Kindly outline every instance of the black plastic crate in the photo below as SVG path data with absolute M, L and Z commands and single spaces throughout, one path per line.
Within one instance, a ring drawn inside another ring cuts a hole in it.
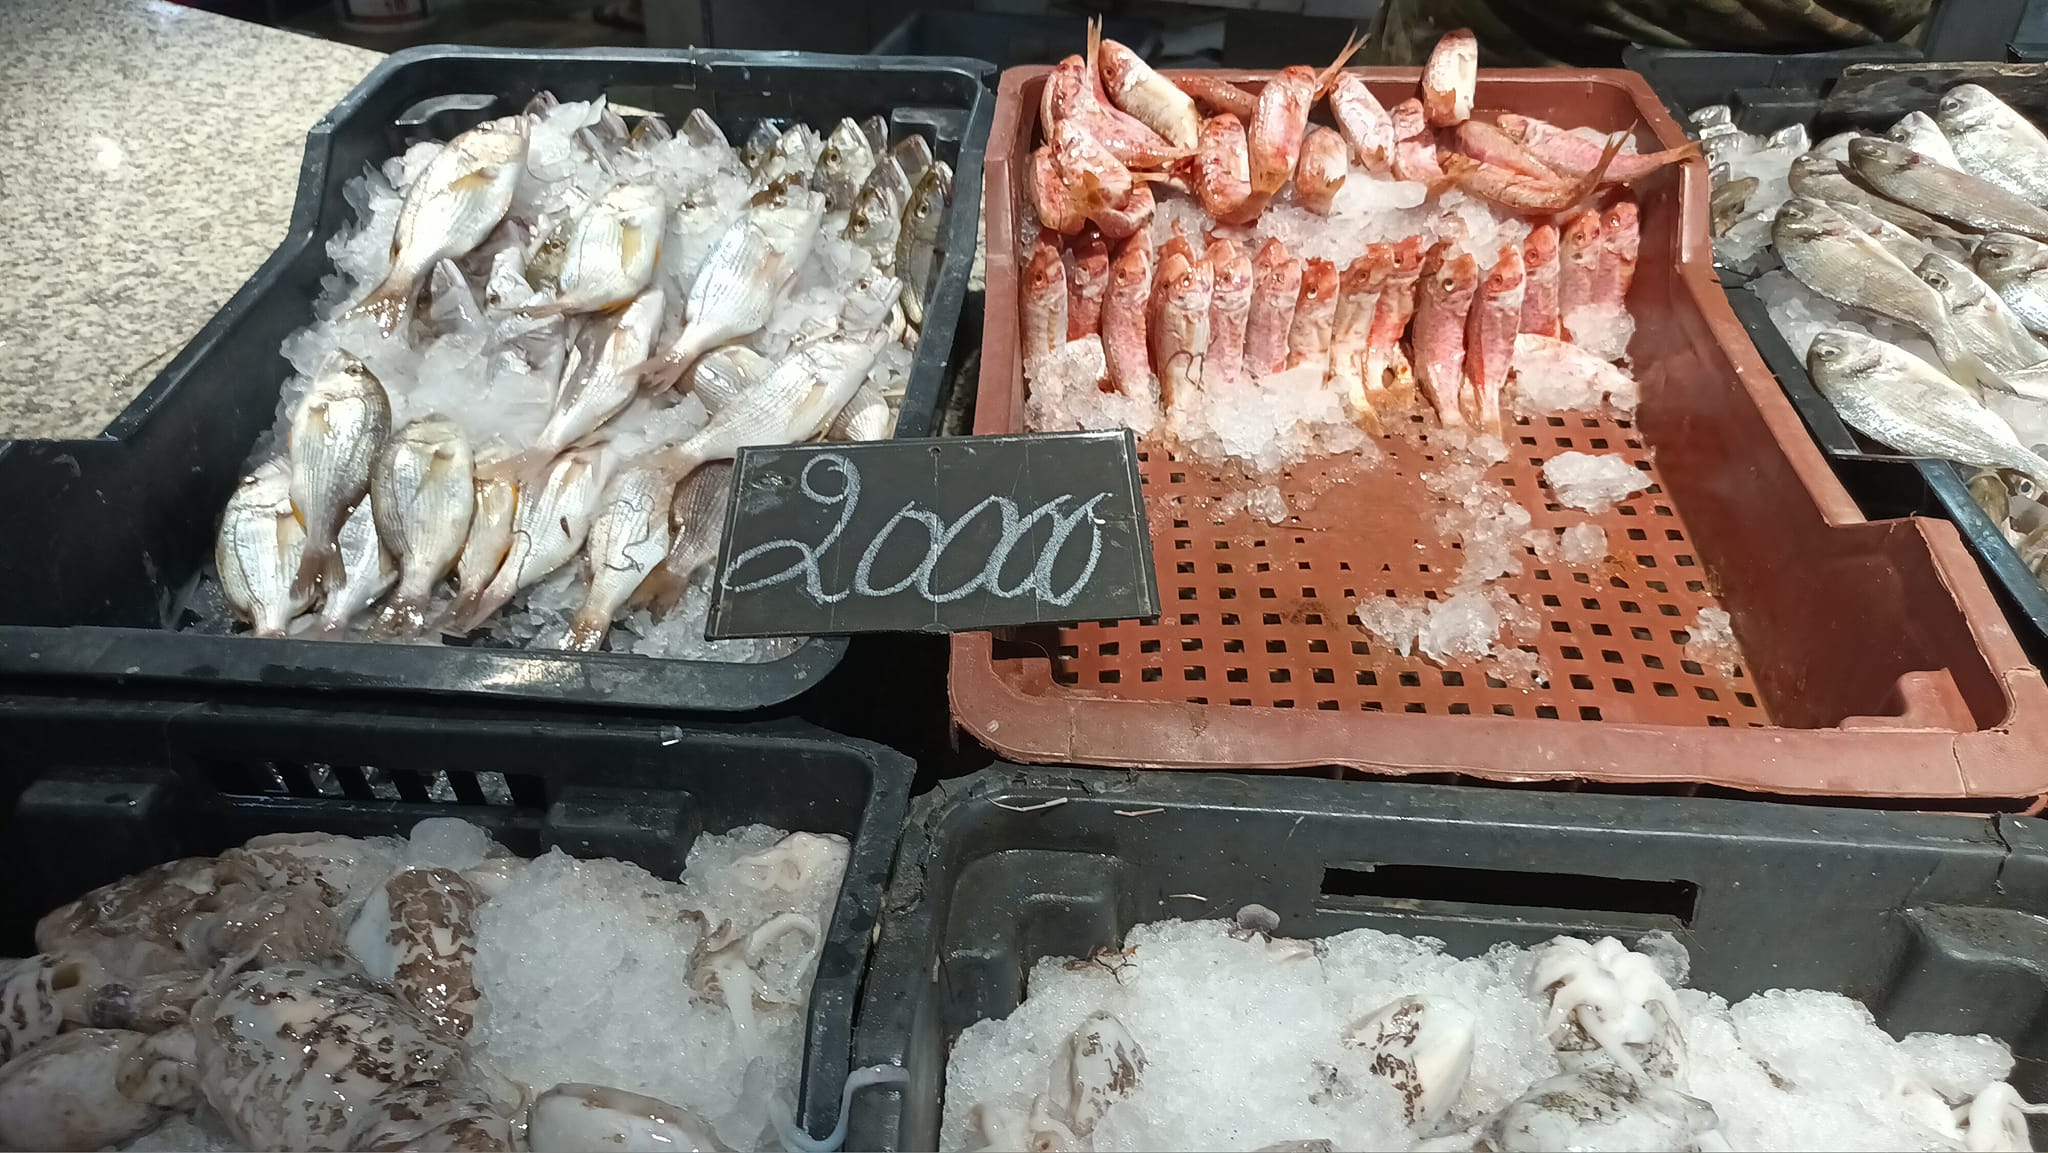
M 980 61 L 692 50 L 604 49 L 565 51 L 433 47 L 399 52 L 381 63 L 310 132 L 292 217 L 284 243 L 100 437 L 92 440 L 0 442 L 0 524 L 13 540 L 37 542 L 0 562 L 0 679 L 22 675 L 226 683 L 290 688 L 476 694 L 559 702 L 718 712 L 745 711 L 788 700 L 828 672 L 844 652 L 844 640 L 818 637 L 782 660 L 752 665 L 666 660 L 636 656 L 193 635 L 165 627 L 213 549 L 214 527 L 257 436 L 271 426 L 289 366 L 277 349 L 286 335 L 312 320 L 312 303 L 330 266 L 324 243 L 354 217 L 340 192 L 345 182 L 423 137 L 447 138 L 485 119 L 517 110 L 539 88 L 570 101 L 598 96 L 679 119 L 702 106 L 733 135 L 763 116 L 829 123 L 843 116 L 890 115 L 896 136 L 922 132 L 956 171 L 956 193 L 940 236 L 943 249 L 898 426 L 905 436 L 925 433 L 940 391 L 974 257 L 983 154 L 993 108 L 993 68 Z
M 1531 946 L 1560 933 L 1633 939 L 1650 930 L 1672 931 L 1692 952 L 1691 985 L 1736 1000 L 1775 986 L 1830 989 L 1862 1000 L 1889 1031 L 1991 1032 L 2014 1045 L 2016 1089 L 2038 1098 L 2048 1082 L 2048 853 L 2040 822 L 2010 817 L 1976 819 L 1690 798 L 1639 797 L 1298 778 L 994 768 L 940 787 L 915 805 L 897 860 L 855 1038 L 856 1064 L 901 1064 L 911 1077 L 907 1089 L 872 1089 L 854 1101 L 849 1149 L 935 1149 L 948 1050 L 965 1026 L 1014 1011 L 1036 960 L 1114 947 L 1134 925 L 1175 917 L 1227 917 L 1249 902 L 1275 909 L 1284 935 L 1317 938 L 1364 927 L 1442 939 L 1454 955 L 1473 956 L 1502 941 Z
M 0 740 L 8 745 L 0 785 L 0 955 L 28 955 L 36 918 L 88 890 L 167 859 L 218 852 L 268 832 L 321 831 L 360 836 L 402 834 L 426 816 L 469 819 L 524 856 L 557 846 L 574 856 L 623 858 L 670 878 L 678 874 L 697 835 L 754 823 L 848 837 L 852 849 L 811 992 L 798 1116 L 815 1133 L 833 1128 L 849 1063 L 856 1002 L 914 771 L 908 757 L 800 724 L 751 729 L 583 721 L 459 720 L 423 711 L 341 712 L 282 707 L 123 705 L 94 701 L 0 699 Z
M 1866 514 L 1887 517 L 1923 512 L 1953 521 L 2032 657 L 2048 660 L 2048 591 L 2028 569 L 2002 531 L 1970 496 L 1966 482 L 1971 471 L 1948 461 L 1903 457 L 1858 437 L 1812 383 L 1802 362 L 1778 332 L 1761 299 L 1746 287 L 1747 276 L 1725 267 L 1720 272 L 1727 300 L 1760 354 Z M 1945 85 L 1936 82 L 1900 87 L 1901 92 L 1917 91 L 1915 101 L 1848 114 L 1829 108 L 1825 98 L 1845 68 L 1883 65 L 1887 53 L 1897 61 L 1919 63 L 1917 56 L 1896 46 L 1786 58 L 1743 57 L 1717 82 L 1707 54 L 1643 49 L 1633 50 L 1632 63 L 1678 116 L 1706 104 L 1729 103 L 1737 127 L 1751 134 L 1772 132 L 1798 123 L 1817 138 L 1853 129 L 1881 132 L 1910 110 L 1931 111 Z M 2048 97 L 2045 85 L 2030 104 Z

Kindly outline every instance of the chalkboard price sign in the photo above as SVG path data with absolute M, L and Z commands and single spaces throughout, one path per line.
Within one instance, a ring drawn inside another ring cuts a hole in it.
M 1148 526 L 1141 496 L 1135 439 L 1127 430 L 745 448 L 739 451 L 706 634 L 713 638 L 907 631 L 951 632 L 1010 625 L 1156 617 L 1158 601 Z

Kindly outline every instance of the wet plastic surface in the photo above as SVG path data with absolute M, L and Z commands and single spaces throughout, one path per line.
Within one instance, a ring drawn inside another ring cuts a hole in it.
M 1803 365 L 1774 326 L 1761 299 L 1745 287 L 1740 275 L 1723 271 L 1727 302 L 1819 444 L 1832 457 L 1865 511 L 1882 514 L 1921 509 L 1951 519 L 1997 592 L 2009 618 L 2026 632 L 2023 639 L 2037 658 L 2048 653 L 2048 591 L 2026 566 L 2010 542 L 1969 495 L 1966 483 L 1970 470 L 1946 461 L 1892 456 L 1890 450 L 1857 437 L 1812 384 Z M 1698 62 L 1668 60 L 1671 55 L 1639 50 L 1639 66 L 1666 104 L 1681 111 L 1711 103 L 1730 102 L 1736 125 L 1749 133 L 1769 133 L 1797 123 L 1822 134 L 1854 128 L 1881 130 L 1913 107 L 1886 108 L 1848 119 L 1825 113 L 1823 99 L 1847 65 L 1868 62 L 1859 54 L 1777 58 L 1768 86 L 1746 86 L 1731 92 Z M 1845 461 L 1881 458 L 1917 476 L 1917 484 L 1873 483 L 1872 471 L 1885 465 L 1844 466 Z M 1925 99 L 1916 109 L 1931 112 L 1941 85 L 1925 85 Z
M 1650 930 L 1670 931 L 1691 951 L 1691 985 L 1736 1000 L 1769 988 L 1820 988 L 1860 999 L 1888 1031 L 1989 1032 L 2011 1043 L 2019 1060 L 2013 1084 L 2031 1100 L 2048 1092 L 2042 1061 L 2048 1057 L 2048 854 L 2038 821 L 2009 817 L 1971 819 L 1716 800 L 1574 795 L 1375 782 L 998 767 L 941 786 L 915 804 L 892 878 L 856 1033 L 855 1062 L 898 1064 L 911 1074 L 907 1090 L 871 1090 L 855 1099 L 849 1149 L 935 1149 L 949 1045 L 967 1025 L 1014 1011 L 1036 960 L 1113 948 L 1134 925 L 1171 918 L 1227 918 L 1248 902 L 1275 910 L 1284 936 L 1323 937 L 1361 928 L 1440 938 L 1456 956 L 1473 956 L 1502 941 L 1531 946 L 1560 933 L 1633 939 Z M 1829 877 L 1825 899 L 1810 898 L 1816 874 Z
M 619 856 L 667 877 L 678 876 L 696 836 L 754 823 L 846 836 L 852 845 L 847 872 L 824 944 L 810 1001 L 800 1117 L 814 1133 L 832 1128 L 849 1062 L 853 1020 L 883 891 L 906 808 L 914 765 L 894 751 L 798 725 L 749 730 L 597 722 L 457 721 L 445 715 L 209 706 L 118 705 L 102 701 L 0 700 L 0 735 L 10 751 L 0 775 L 0 864 L 9 880 L 0 890 L 0 955 L 27 955 L 36 918 L 88 890 L 167 859 L 218 852 L 270 831 L 321 831 L 360 836 L 402 834 L 426 816 L 463 816 L 524 856 L 558 846 L 575 856 Z M 78 740 L 80 726 L 91 726 L 93 741 Z
M 840 660 L 843 640 L 816 638 L 781 660 L 752 665 L 597 654 L 222 637 L 173 632 L 176 607 L 212 554 L 217 519 L 257 435 L 271 426 L 288 365 L 277 349 L 288 334 L 311 321 L 311 304 L 330 265 L 323 246 L 355 216 L 341 194 L 342 184 L 422 137 L 446 138 L 486 118 L 515 111 L 542 87 L 569 101 L 598 96 L 677 119 L 703 106 L 731 133 L 767 116 L 831 123 L 843 116 L 889 115 L 894 135 L 924 134 L 970 194 L 977 184 L 991 107 L 990 66 L 978 61 L 687 50 L 606 49 L 567 51 L 434 47 L 391 55 L 310 132 L 290 229 L 280 248 L 98 440 L 0 442 L 0 527 L 10 540 L 38 542 L 34 552 L 0 568 L 0 676 L 64 676 L 96 681 L 198 681 L 299 689 L 432 692 L 648 708 L 736 712 L 784 702 L 813 684 Z M 905 435 L 921 434 L 932 419 L 973 261 L 979 204 L 972 194 L 956 196 L 940 231 L 943 251 L 898 425 Z
M 1710 266 L 1704 167 L 1691 161 L 1641 183 L 1642 254 L 1629 305 L 1639 324 L 1632 352 L 1645 397 L 1634 423 L 1578 417 L 1539 418 L 1511 430 L 1512 463 L 1503 472 L 1540 525 L 1574 523 L 1532 496 L 1539 461 L 1565 449 L 1618 451 L 1647 464 L 1656 487 L 1600 518 L 1614 556 L 1583 585 L 1524 556 L 1525 575 L 1504 585 L 1543 620 L 1534 646 L 1550 668 L 1550 687 L 1524 690 L 1386 651 L 1348 616 L 1361 596 L 1439 591 L 1448 555 L 1430 503 L 1399 496 L 1415 480 L 1400 459 L 1354 483 L 1318 481 L 1319 464 L 1281 481 L 1294 515 L 1281 526 L 1210 518 L 1221 473 L 1171 462 L 1152 444 L 1146 474 L 1165 615 L 1158 621 L 955 637 L 950 688 L 955 718 L 976 738 L 1012 760 L 1181 768 L 1339 767 L 1371 772 L 1459 774 L 1493 780 L 1577 780 L 1846 796 L 2020 798 L 2048 791 L 2048 697 L 1950 525 L 1918 519 L 1864 522 L 1728 310 Z M 1042 68 L 1005 73 L 988 155 L 988 301 L 976 432 L 1020 429 L 1024 396 L 1015 326 L 1023 187 L 1012 182 L 1033 142 Z M 1483 71 L 1475 103 L 1613 131 L 1643 125 L 1639 145 L 1675 146 L 1685 136 L 1632 72 Z M 1716 602 L 1731 613 L 1744 658 L 1736 674 L 1687 663 L 1682 649 L 1699 608 Z M 1414 91 L 1413 69 L 1360 70 L 1385 104 Z M 1382 439 L 1384 452 L 1427 452 L 1414 444 Z

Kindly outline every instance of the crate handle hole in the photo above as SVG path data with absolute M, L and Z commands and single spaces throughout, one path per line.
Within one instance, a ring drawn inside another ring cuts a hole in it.
M 1699 885 L 1684 880 L 1654 881 L 1575 874 L 1433 866 L 1380 864 L 1355 866 L 1327 866 L 1324 871 L 1320 895 L 1348 905 L 1365 904 L 1396 908 L 1407 913 L 1429 912 L 1429 905 L 1464 907 L 1474 905 L 1628 914 L 1672 918 L 1687 926 L 1693 922 Z

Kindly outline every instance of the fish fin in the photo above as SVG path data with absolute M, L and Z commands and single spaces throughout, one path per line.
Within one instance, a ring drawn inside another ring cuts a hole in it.
M 459 192 L 477 191 L 487 187 L 493 182 L 496 166 L 480 168 L 455 179 L 447 186 L 450 191 Z
M 596 652 L 600 650 L 611 626 L 610 619 L 596 620 L 579 613 L 569 622 L 560 647 L 565 651 Z
M 443 612 L 430 626 L 430 631 L 437 634 L 453 636 L 464 636 L 468 630 L 460 627 L 459 622 L 473 612 L 484 591 L 484 586 L 459 592 Z
M 1325 96 L 1338 75 L 1354 55 L 1366 45 L 1370 35 L 1361 33 L 1354 27 L 1345 44 L 1331 64 L 1318 75 L 1316 93 L 1318 100 Z
M 372 319 L 385 336 L 391 336 L 402 328 L 411 315 L 413 291 L 413 284 L 400 285 L 387 280 L 349 310 L 347 316 L 366 316 Z
M 630 267 L 635 261 L 640 250 L 645 241 L 642 229 L 635 224 L 627 224 L 621 227 L 620 238 L 621 265 Z
M 1091 86 L 1099 83 L 1101 28 L 1101 18 L 1099 14 L 1089 18 L 1086 27 L 1086 37 L 1085 60 Z
M 290 596 L 294 603 L 308 603 L 316 598 L 326 579 L 326 571 L 332 555 L 332 546 L 323 544 L 317 545 L 309 539 L 302 550 L 300 566 L 293 579 L 290 590 Z
M 634 591 L 628 602 L 630 607 L 645 608 L 656 621 L 665 619 L 679 601 L 686 585 L 686 580 L 665 563 L 655 567 Z
M 1612 134 L 1593 169 L 1571 186 L 1574 193 L 1565 207 L 1574 206 L 1582 202 L 1599 188 L 1609 167 L 1621 151 L 1623 145 L 1634 131 L 1633 126 L 1629 132 Z

